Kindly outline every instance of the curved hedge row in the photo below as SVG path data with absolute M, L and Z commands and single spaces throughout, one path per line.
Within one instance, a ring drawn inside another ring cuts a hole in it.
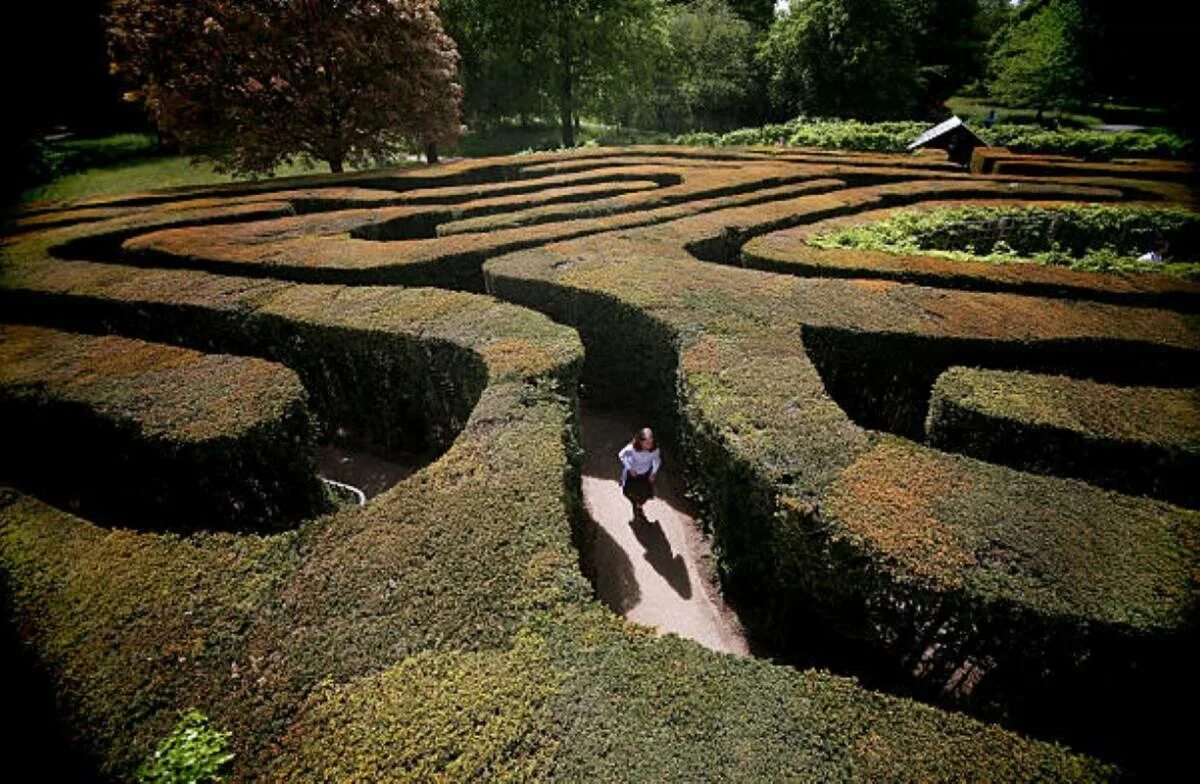
M 94 517 L 147 526 L 162 525 L 190 528 L 231 525 L 243 529 L 278 528 L 325 510 L 329 505 L 314 474 L 313 431 L 304 390 L 295 374 L 273 363 L 225 355 L 206 355 L 178 348 L 113 337 L 90 337 L 30 327 L 0 327 L 0 419 L 7 435 L 5 452 L 0 457 L 0 476 L 31 486 Z
M 319 680 L 344 678 L 392 663 L 408 648 L 498 644 L 522 615 L 544 604 L 584 596 L 566 511 L 570 494 L 569 407 L 553 392 L 559 383 L 571 384 L 580 354 L 575 336 L 535 315 L 477 297 L 441 292 L 284 286 L 191 273 L 142 271 L 78 263 L 47 271 L 94 274 L 90 292 L 77 273 L 50 311 L 28 290 L 10 298 L 53 320 L 100 317 L 126 332 L 156 331 L 182 342 L 226 342 L 292 363 L 332 413 L 353 402 L 336 393 L 353 380 L 380 403 L 400 390 L 429 393 L 411 400 L 427 423 L 430 438 L 455 437 L 454 409 L 463 404 L 472 421 L 442 459 L 366 507 L 304 524 L 298 533 L 264 537 L 203 535 L 186 538 L 111 532 L 9 492 L 0 526 L 5 580 L 23 634 L 55 676 L 64 710 L 112 775 L 125 775 L 172 723 L 174 709 L 197 704 L 235 734 L 239 777 L 262 773 L 270 744 Z M 470 362 L 444 363 L 460 353 L 473 357 Z M 179 295 L 192 301 L 180 311 Z M 372 378 L 354 371 L 373 368 Z
M 8 490 L 0 496 L 0 573 L 21 636 L 53 674 L 63 713 L 114 776 L 127 775 L 184 706 L 200 706 L 220 729 L 232 729 L 237 780 L 313 780 L 351 778 L 795 778 L 817 780 L 1110 779 L 1112 767 L 968 718 L 866 690 L 847 679 L 726 656 L 625 624 L 592 600 L 571 541 L 579 507 L 573 397 L 582 356 L 576 336 L 542 317 L 483 297 L 425 290 L 314 285 L 49 258 L 47 251 L 73 241 L 79 255 L 107 256 L 114 225 L 99 221 L 29 235 L 5 248 L 0 297 L 6 318 L 78 326 L 269 358 L 295 369 L 325 423 L 351 426 L 377 445 L 417 437 L 448 448 L 441 458 L 359 510 L 345 510 L 273 536 L 214 534 L 181 537 L 105 529 Z M 627 275 L 538 248 L 525 254 L 553 262 L 536 288 L 546 309 L 563 308 L 584 321 L 623 317 L 611 340 L 591 340 L 587 360 L 593 371 L 623 355 L 625 372 L 647 368 L 647 384 L 674 373 L 678 357 L 664 348 L 683 328 L 728 337 L 729 363 L 764 359 L 781 384 L 804 372 L 812 406 L 792 411 L 790 394 L 763 401 L 760 416 L 803 417 L 862 451 L 870 442 L 820 390 L 816 369 L 794 350 L 794 332 L 760 328 L 789 307 L 788 281 L 736 270 L 748 297 L 723 311 L 725 270 L 695 263 L 677 243 L 686 271 L 700 271 L 676 320 L 657 310 L 652 286 Z M 742 446 L 797 463 L 794 482 L 835 478 L 845 459 L 835 448 L 802 476 L 805 457 L 781 448 L 774 435 L 747 426 Z M 717 217 L 699 214 L 688 237 L 711 248 L 741 208 Z M 597 275 L 592 296 L 577 297 L 552 278 L 561 274 Z M 723 382 L 701 353 L 689 382 L 700 384 L 705 366 L 718 393 Z M 497 177 L 496 165 L 455 168 L 455 177 Z M 723 465 L 731 465 L 724 434 L 713 432 Z M 747 329 L 768 338 L 745 354 Z M 617 296 L 603 293 L 606 278 L 626 286 Z M 777 224 L 794 220 L 783 207 L 769 213 Z M 578 232 L 611 227 L 600 218 Z M 740 369 L 729 380 L 758 382 Z M 702 421 L 687 409 L 682 424 Z M 629 264 L 645 253 L 615 256 Z
M 973 173 L 1013 176 L 1069 177 L 1080 176 L 1102 177 L 1107 176 L 1136 180 L 1140 179 L 1187 183 L 1194 177 L 1192 164 L 1181 161 L 1170 161 L 1158 159 L 1118 158 L 1103 161 L 1085 160 L 1067 155 L 1027 154 L 1030 150 L 1015 150 L 1000 146 L 975 148 L 972 153 L 970 168 Z
M 1036 472 L 1072 476 L 1129 493 L 1150 495 L 1192 507 L 1200 506 L 1200 494 L 1195 481 L 1200 474 L 1200 394 L 1197 390 L 1115 386 L 1070 377 L 958 368 L 942 373 L 933 388 L 926 428 L 933 446 Z
M 1150 305 L 1186 310 L 1200 309 L 1200 283 L 1161 273 L 1161 264 L 1130 262 L 1105 273 L 1055 264 L 1023 263 L 1006 255 L 988 261 L 963 252 L 934 252 L 908 247 L 907 230 L 911 224 L 920 229 L 937 222 L 937 216 L 1002 216 L 1034 213 L 1054 216 L 1060 211 L 1077 209 L 1102 213 L 1125 208 L 1096 205 L 1080 207 L 1047 194 L 1047 201 L 1033 201 L 1028 194 L 1013 194 L 1013 198 L 994 197 L 951 201 L 936 199 L 899 207 L 866 210 L 850 215 L 840 216 L 757 237 L 744 246 L 739 260 L 748 267 L 801 276 L 875 278 L 947 288 L 989 291 L 1009 291 L 1039 296 L 1077 298 L 1136 305 Z M 1192 215 L 1173 208 L 1163 213 Z M 852 247 L 865 241 L 871 247 Z

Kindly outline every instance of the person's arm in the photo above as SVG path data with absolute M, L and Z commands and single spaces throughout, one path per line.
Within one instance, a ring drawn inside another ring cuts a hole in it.
M 629 474 L 631 473 L 631 463 L 633 451 L 633 446 L 629 444 L 619 451 L 618 457 L 623 467 L 621 473 L 620 482 L 623 487 Z
M 661 452 L 656 448 L 652 454 L 652 464 L 649 478 L 652 482 L 654 480 L 661 467 Z

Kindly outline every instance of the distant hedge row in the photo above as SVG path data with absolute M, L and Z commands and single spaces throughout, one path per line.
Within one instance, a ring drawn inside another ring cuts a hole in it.
M 737 130 L 723 134 L 703 132 L 680 135 L 673 140 L 676 144 L 702 146 L 746 146 L 779 145 L 900 153 L 931 125 L 923 122 L 887 122 L 869 123 L 851 120 L 814 119 L 799 117 L 785 123 Z M 1069 155 L 1094 160 L 1108 160 L 1125 157 L 1150 157 L 1176 159 L 1191 157 L 1193 142 L 1171 132 L 1107 132 L 1071 129 L 1049 130 L 1017 125 L 1000 125 L 992 128 L 973 128 L 988 144 L 1007 147 L 1019 152 Z

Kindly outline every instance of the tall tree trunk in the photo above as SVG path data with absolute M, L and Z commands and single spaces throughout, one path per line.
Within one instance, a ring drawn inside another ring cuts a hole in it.
M 570 148 L 575 146 L 575 128 L 573 120 L 574 110 L 573 87 L 573 77 L 570 65 L 564 62 L 560 91 L 559 103 L 562 143 L 563 147 Z
M 437 145 L 436 143 L 428 143 L 425 148 L 425 153 L 427 161 L 427 164 L 436 164 L 439 160 L 439 155 Z
M 344 172 L 344 162 L 342 158 L 338 157 L 339 158 L 331 158 L 328 162 L 331 172 L 339 174 Z

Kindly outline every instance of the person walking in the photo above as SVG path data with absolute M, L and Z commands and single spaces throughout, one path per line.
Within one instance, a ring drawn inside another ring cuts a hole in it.
M 621 484 L 624 496 L 632 503 L 634 520 L 645 520 L 643 506 L 649 499 L 655 497 L 654 484 L 657 474 L 661 467 L 661 456 L 652 430 L 648 427 L 642 429 L 635 434 L 630 443 L 620 450 L 618 457 L 622 465 Z

